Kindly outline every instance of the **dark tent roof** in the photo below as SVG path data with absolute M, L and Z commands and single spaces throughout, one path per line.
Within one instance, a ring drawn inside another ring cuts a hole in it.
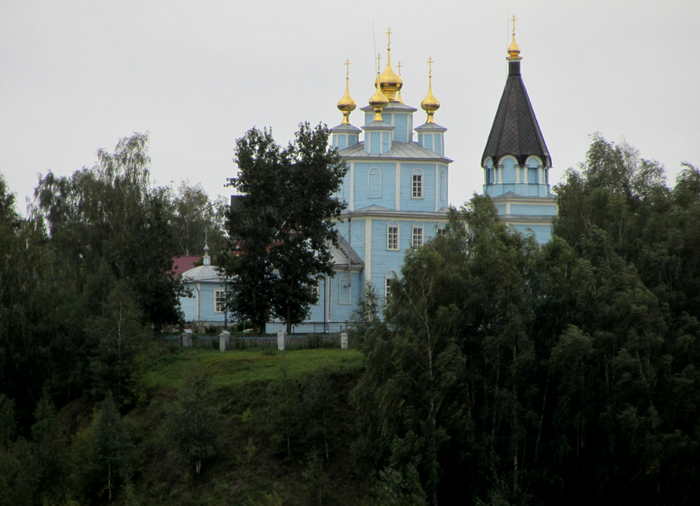
M 492 157 L 495 164 L 501 156 L 508 155 L 514 155 L 520 164 L 524 164 L 527 158 L 532 155 L 539 156 L 545 165 L 551 167 L 551 159 L 520 73 L 520 61 L 509 61 L 509 74 L 507 80 L 482 158 L 483 166 L 487 157 Z

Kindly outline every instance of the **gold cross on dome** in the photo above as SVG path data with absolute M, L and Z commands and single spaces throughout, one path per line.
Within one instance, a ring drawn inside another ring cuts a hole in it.
M 401 67 L 403 66 L 400 61 L 397 64 L 397 66 L 398 70 L 400 76 L 401 74 Z
M 350 78 L 349 77 L 349 66 L 350 64 L 349 59 L 346 59 L 346 62 L 344 64 L 346 67 L 346 79 Z
M 514 37 L 515 33 L 515 26 L 516 18 L 514 14 L 512 17 L 512 25 L 513 23 L 512 30 L 512 34 Z
M 429 59 L 427 62 L 429 65 L 429 77 L 433 76 L 432 75 L 432 65 L 434 62 L 430 56 Z
M 376 58 L 377 62 L 377 74 L 381 73 L 380 72 L 380 67 L 381 55 L 382 54 L 378 53 Z
M 391 41 L 390 40 L 392 32 L 389 26 L 387 33 L 386 31 L 386 33 L 388 36 L 388 40 L 387 49 L 390 50 L 390 45 Z

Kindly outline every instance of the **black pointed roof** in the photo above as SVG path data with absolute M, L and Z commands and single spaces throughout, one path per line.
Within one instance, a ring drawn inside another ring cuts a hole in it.
M 510 60 L 509 65 L 509 74 L 488 139 L 482 158 L 482 166 L 487 157 L 492 157 L 495 164 L 504 155 L 514 155 L 520 165 L 524 164 L 527 158 L 532 155 L 540 157 L 545 166 L 551 166 L 551 158 L 542 134 L 520 73 L 520 61 Z

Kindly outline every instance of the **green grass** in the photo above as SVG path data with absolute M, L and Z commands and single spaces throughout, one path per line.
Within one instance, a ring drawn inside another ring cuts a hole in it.
M 223 353 L 217 350 L 198 349 L 191 348 L 178 350 L 170 356 L 157 359 L 144 377 L 148 389 L 180 388 L 188 377 L 201 374 L 210 376 L 214 386 L 220 387 L 252 381 L 262 381 L 280 379 L 282 374 L 282 367 L 286 366 L 290 377 L 298 377 L 322 367 L 347 371 L 362 369 L 362 354 L 356 349 L 343 350 L 336 348 L 276 351 L 248 350 L 230 350 Z

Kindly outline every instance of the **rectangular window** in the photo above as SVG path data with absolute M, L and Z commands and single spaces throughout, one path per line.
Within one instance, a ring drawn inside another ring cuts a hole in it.
M 417 247 L 421 247 L 423 244 L 423 228 L 421 227 L 415 227 L 413 228 L 412 239 L 412 245 L 414 248 Z
M 536 184 L 539 182 L 538 179 L 538 169 L 536 168 L 528 168 L 528 183 L 531 184 Z
M 422 191 L 422 174 L 414 173 L 412 176 L 412 198 L 423 198 Z
M 215 313 L 221 313 L 225 312 L 226 308 L 226 292 L 223 290 L 215 290 Z
M 399 230 L 398 225 L 389 225 L 387 231 L 387 250 L 399 250 L 398 242 L 399 244 Z

